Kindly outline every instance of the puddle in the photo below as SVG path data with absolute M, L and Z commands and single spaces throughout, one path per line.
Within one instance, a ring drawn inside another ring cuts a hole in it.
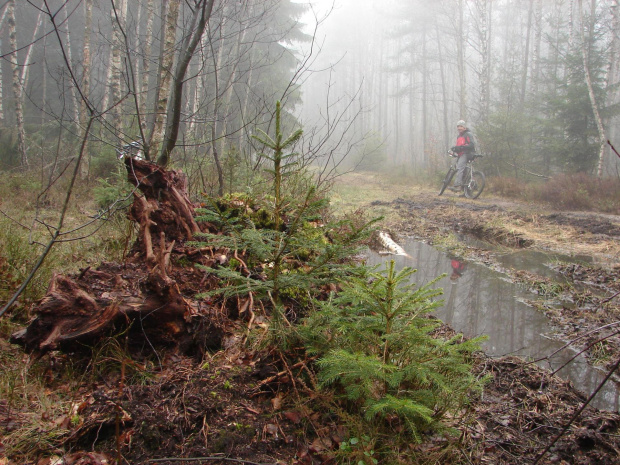
M 541 276 L 553 279 L 560 282 L 566 282 L 566 279 L 551 267 L 559 262 L 571 262 L 585 264 L 593 262 L 585 257 L 571 257 L 560 255 L 549 254 L 541 252 L 529 250 L 524 250 L 496 256 L 502 266 L 507 269 L 526 270 L 537 274 Z
M 551 330 L 548 320 L 544 315 L 525 304 L 524 300 L 533 298 L 532 294 L 508 280 L 504 274 L 474 263 L 462 262 L 462 268 L 445 254 L 424 243 L 409 238 L 401 244 L 410 257 L 369 253 L 367 263 L 371 265 L 380 264 L 393 259 L 399 269 L 407 265 L 418 270 L 411 278 L 419 285 L 424 285 L 444 273 L 448 274 L 434 286 L 444 289 L 444 305 L 436 310 L 434 314 L 454 329 L 469 337 L 487 334 L 488 340 L 483 343 L 483 349 L 491 356 L 515 355 L 534 360 L 546 357 L 561 349 L 564 344 L 544 336 Z M 574 386 L 588 396 L 592 393 L 604 378 L 606 373 L 587 364 L 584 356 L 578 356 L 557 374 L 570 380 Z M 620 411 L 620 387 L 610 379 L 589 405 L 603 410 Z M 532 256 L 522 262 L 507 256 L 506 260 L 512 260 L 511 267 L 536 272 L 541 263 L 550 263 L 558 259 L 544 254 L 539 258 Z M 578 353 L 571 347 L 562 350 L 553 356 L 551 360 L 539 363 L 546 368 L 557 369 Z M 552 268 L 544 267 L 551 273 Z
M 508 269 L 525 270 L 547 278 L 553 279 L 559 282 L 566 282 L 566 279 L 559 273 L 553 269 L 553 265 L 561 262 L 574 263 L 585 265 L 590 265 L 594 263 L 591 257 L 583 255 L 576 255 L 572 256 L 554 253 L 548 253 L 527 249 L 515 250 L 511 249 L 503 253 L 501 247 L 495 247 L 491 244 L 469 236 L 463 235 L 459 235 L 458 240 L 466 244 L 484 250 L 493 252 L 496 259 L 503 268 Z

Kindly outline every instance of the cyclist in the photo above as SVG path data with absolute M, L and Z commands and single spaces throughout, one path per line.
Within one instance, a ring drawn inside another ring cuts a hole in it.
M 450 280 L 454 283 L 459 278 L 463 275 L 466 266 L 464 262 L 456 259 L 452 259 L 451 261 L 452 273 L 450 276 Z
M 450 149 L 458 155 L 457 168 L 454 185 L 450 189 L 456 192 L 463 189 L 463 182 L 464 172 L 468 161 L 472 160 L 472 156 L 475 152 L 475 146 L 474 137 L 467 127 L 465 120 L 459 120 L 457 124 L 458 135 L 456 145 Z

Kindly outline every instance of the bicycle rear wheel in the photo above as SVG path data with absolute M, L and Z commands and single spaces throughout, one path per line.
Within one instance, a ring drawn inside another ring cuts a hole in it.
M 465 196 L 470 199 L 475 199 L 479 197 L 483 190 L 485 186 L 485 176 L 482 172 L 478 171 L 473 171 L 469 183 L 465 186 L 464 191 Z
M 439 196 L 443 194 L 445 190 L 450 183 L 453 177 L 456 172 L 456 170 L 450 169 L 447 173 L 443 181 L 443 183 L 439 193 L 438 194 Z

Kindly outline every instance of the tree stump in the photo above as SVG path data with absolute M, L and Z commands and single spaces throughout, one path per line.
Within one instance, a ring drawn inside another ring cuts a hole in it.
M 11 339 L 27 349 L 42 353 L 56 349 L 73 350 L 91 345 L 104 335 L 131 327 L 131 337 L 154 344 L 175 345 L 186 347 L 196 345 L 196 338 L 208 339 L 210 348 L 216 346 L 222 335 L 222 330 L 213 322 L 208 321 L 210 312 L 206 305 L 187 299 L 182 295 L 175 277 L 188 275 L 171 267 L 171 256 L 175 253 L 191 256 L 183 245 L 200 229 L 194 218 L 194 208 L 187 194 L 187 179 L 183 173 L 166 170 L 152 163 L 128 157 L 125 162 L 130 182 L 136 187 L 133 204 L 127 216 L 138 224 L 141 232 L 132 247 L 128 261 L 123 264 L 103 263 L 98 270 L 85 269 L 77 276 L 54 275 L 47 293 L 35 309 L 36 317 L 27 328 L 14 334 Z

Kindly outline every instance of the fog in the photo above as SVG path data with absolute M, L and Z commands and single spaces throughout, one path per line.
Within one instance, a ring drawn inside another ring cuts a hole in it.
M 544 176 L 573 171 L 616 177 L 620 167 L 606 140 L 618 146 L 620 53 L 618 0 L 413 0 L 403 1 L 315 0 L 310 3 L 296 0 L 216 1 L 204 35 L 192 56 L 183 83 L 179 135 L 184 141 L 183 163 L 215 163 L 223 190 L 223 168 L 217 155 L 234 153 L 235 163 L 249 163 L 255 171 L 257 148 L 250 137 L 257 129 L 269 130 L 276 101 L 283 101 L 289 126 L 302 126 L 306 135 L 301 152 L 310 160 L 322 160 L 332 165 L 347 157 L 337 169 L 395 167 L 424 178 L 445 170 L 445 150 L 454 144 L 457 120 L 465 120 L 477 137 L 487 173 L 527 178 L 529 172 Z M 8 126 L 17 125 L 22 141 L 44 129 L 85 125 L 86 114 L 80 111 L 81 92 L 98 113 L 96 142 L 102 144 L 100 174 L 107 174 L 116 147 L 136 140 L 156 150 L 168 95 L 158 101 L 162 82 L 166 88 L 170 74 L 163 71 L 173 67 L 192 28 L 192 2 L 171 2 L 179 7 L 168 29 L 162 28 L 162 2 L 128 1 L 112 15 L 112 2 L 94 2 L 91 7 L 92 23 L 86 26 L 87 2 L 52 0 L 49 14 L 35 7 L 37 2 L 15 2 L 15 22 L 7 21 L 0 35 L 5 59 L 0 67 L 2 92 L 0 117 Z M 13 152 L 0 160 L 4 167 L 13 167 L 21 162 Z M 5 20 L 8 9 L 2 6 L 0 19 Z M 48 157 L 43 149 L 34 158 Z M 204 180 L 208 191 L 214 181 Z
M 302 85 L 303 99 L 300 118 L 310 127 L 327 118 L 341 118 L 341 129 L 351 132 L 356 143 L 353 153 L 375 149 L 367 158 L 367 165 L 389 163 L 414 172 L 444 170 L 443 155 L 456 137 L 456 121 L 464 119 L 477 136 L 481 151 L 492 156 L 493 171 L 514 174 L 507 165 L 516 165 L 551 174 L 564 170 L 593 172 L 597 169 L 601 139 L 583 71 L 582 49 L 586 49 L 596 108 L 602 116 L 606 137 L 613 139 L 618 133 L 618 93 L 615 86 L 618 80 L 618 11 L 617 2 L 601 0 L 588 3 L 579 11 L 580 2 L 567 0 L 536 0 L 532 1 L 500 0 L 386 1 L 323 0 L 311 2 L 311 8 L 302 18 L 308 34 L 314 34 L 309 75 Z M 616 175 L 619 160 L 606 146 L 602 166 L 604 173 Z M 576 144 L 580 144 L 579 154 L 574 154 Z

